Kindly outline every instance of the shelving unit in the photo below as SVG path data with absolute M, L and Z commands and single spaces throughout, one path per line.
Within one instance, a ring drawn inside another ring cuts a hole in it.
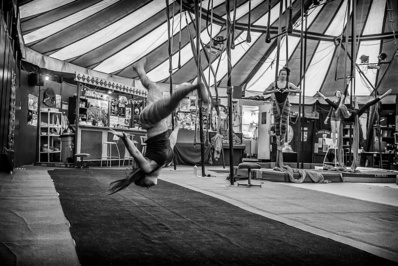
M 69 104 L 68 119 L 71 124 L 76 124 L 76 111 L 77 97 L 74 96 L 69 98 Z M 86 122 L 87 120 L 87 102 L 88 102 L 87 98 L 83 97 L 80 97 L 79 106 L 79 121 L 82 121 Z
M 61 162 L 61 147 L 60 143 L 61 123 L 61 119 L 62 113 L 57 111 L 40 111 L 40 117 L 39 146 L 40 150 L 39 162 Z
M 353 158 L 351 147 L 353 140 L 353 134 L 354 128 L 353 130 L 353 125 L 344 125 L 343 132 L 343 141 L 344 159 L 344 163 L 347 165 L 351 165 Z
M 380 133 L 379 132 L 379 128 L 376 124 L 373 129 L 374 130 L 373 135 L 374 137 L 375 135 L 375 140 L 373 143 L 373 149 L 378 151 L 379 149 L 379 143 L 378 136 L 380 135 L 380 139 L 382 151 L 384 151 L 390 147 L 394 147 L 394 139 L 395 127 L 387 126 L 380 126 Z

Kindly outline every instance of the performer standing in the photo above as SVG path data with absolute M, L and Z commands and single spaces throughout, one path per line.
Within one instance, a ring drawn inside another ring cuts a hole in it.
M 340 124 L 340 120 L 338 119 L 337 119 L 335 111 L 333 107 L 331 107 L 329 112 L 324 122 L 324 124 L 327 124 L 330 118 L 331 129 L 331 133 L 333 142 L 333 144 L 336 148 L 337 145 L 336 140 L 336 135 L 340 134 L 339 133 Z M 334 94 L 337 98 L 337 99 L 338 100 L 333 102 L 338 106 L 340 105 L 341 97 L 341 91 L 337 90 Z
M 288 125 L 288 120 L 290 112 L 289 94 L 293 92 L 296 93 L 301 93 L 301 90 L 289 81 L 290 72 L 290 68 L 284 66 L 279 72 L 278 80 L 272 83 L 264 90 L 263 95 L 272 94 L 274 100 L 273 107 L 274 122 L 275 126 L 275 130 L 277 141 L 277 151 L 280 155 L 277 155 L 277 167 L 282 168 L 283 164 L 282 150 L 284 143 L 287 129 Z
M 166 119 L 178 106 L 181 100 L 183 99 L 190 93 L 197 90 L 199 96 L 205 104 L 210 103 L 206 89 L 203 84 L 193 85 L 181 85 L 170 97 L 162 98 L 161 92 L 156 83 L 151 81 L 147 76 L 144 67 L 147 59 L 144 59 L 135 64 L 133 68 L 144 87 L 148 89 L 147 105 L 140 114 L 140 121 L 143 129 L 146 129 L 148 138 L 146 142 L 147 146 L 145 156 L 141 153 L 130 139 L 128 139 L 125 133 L 118 132 L 111 130 L 112 133 L 121 137 L 129 152 L 135 160 L 138 166 L 138 169 L 133 170 L 126 178 L 112 182 L 110 190 L 111 194 L 115 193 L 125 188 L 133 182 L 137 185 L 148 188 L 157 184 L 157 180 L 160 171 L 170 159 L 173 154 L 172 150 L 177 140 L 178 126 L 169 136 Z

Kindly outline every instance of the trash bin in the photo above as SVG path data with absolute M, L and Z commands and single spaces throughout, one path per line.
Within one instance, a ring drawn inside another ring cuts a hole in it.
M 61 155 L 61 161 L 66 163 L 69 161 L 66 159 L 70 158 L 73 158 L 73 149 L 74 143 L 73 145 L 74 139 L 74 134 L 64 134 L 60 136 L 61 142 L 61 148 L 62 146 Z

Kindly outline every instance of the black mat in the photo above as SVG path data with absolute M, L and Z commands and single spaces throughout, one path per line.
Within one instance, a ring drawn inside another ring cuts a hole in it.
M 105 194 L 110 182 L 124 176 L 124 171 L 116 170 L 78 170 L 64 169 L 49 171 L 58 192 L 65 215 L 71 223 L 71 233 L 76 242 L 77 254 L 82 265 L 294 265 L 388 265 L 393 263 L 355 248 L 321 237 L 300 230 L 246 211 L 232 205 L 206 195 L 160 180 L 157 186 L 149 190 L 132 186 L 121 192 L 111 196 Z

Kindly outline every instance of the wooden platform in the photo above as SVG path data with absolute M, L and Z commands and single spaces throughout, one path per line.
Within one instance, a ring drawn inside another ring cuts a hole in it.
M 342 174 L 343 182 L 347 182 L 368 183 L 397 183 L 398 177 L 398 171 L 381 169 L 377 168 L 358 167 L 357 170 L 358 168 L 359 173 L 344 173 Z
M 345 172 L 333 171 L 310 169 L 305 169 L 311 171 L 323 173 L 324 179 L 330 182 L 341 182 L 364 183 L 396 183 L 398 179 L 398 171 L 379 169 L 375 168 L 371 168 L 359 167 L 357 172 L 353 173 Z M 278 171 L 271 169 L 263 169 L 253 170 L 253 179 L 257 179 L 270 181 L 277 182 L 290 182 L 288 174 L 285 172 Z M 314 183 L 307 175 L 303 183 Z M 294 179 L 299 179 L 300 175 L 296 172 L 294 175 Z

